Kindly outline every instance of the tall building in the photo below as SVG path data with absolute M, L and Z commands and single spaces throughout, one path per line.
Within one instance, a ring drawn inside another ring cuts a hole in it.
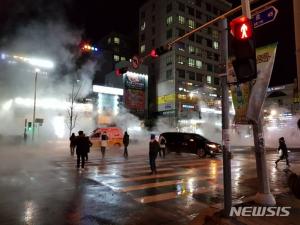
M 220 58 L 220 26 L 216 23 L 192 35 L 173 46 L 171 51 L 153 60 L 145 60 L 145 64 L 149 65 L 149 104 L 150 116 L 158 115 L 176 126 L 180 126 L 179 122 L 195 121 L 201 119 L 201 114 L 208 108 L 220 108 L 220 101 L 218 101 L 220 83 L 217 75 Z M 149 0 L 140 8 L 139 15 L 139 52 L 143 57 L 153 49 L 166 44 L 175 39 L 215 18 L 231 8 L 230 4 L 223 0 L 210 1 L 206 0 L 179 0 L 175 1 L 169 0 Z
M 99 84 L 103 85 L 105 81 L 105 74 L 109 73 L 115 69 L 115 64 L 122 61 L 129 61 L 129 60 L 136 52 L 136 48 L 134 44 L 133 38 L 130 37 L 116 32 L 111 32 L 100 40 L 100 41 L 97 45 L 102 53 L 101 68 L 100 66 L 99 71 L 96 72 L 94 82 L 95 84 Z

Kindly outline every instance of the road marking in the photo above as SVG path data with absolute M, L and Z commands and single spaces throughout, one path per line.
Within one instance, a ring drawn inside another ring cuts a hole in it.
M 200 194 L 207 193 L 212 191 L 212 189 L 210 186 L 209 188 L 205 187 L 201 187 L 194 190 L 187 188 L 187 190 L 181 191 L 168 192 L 166 193 L 153 195 L 140 197 L 141 198 L 134 198 L 134 200 L 140 203 L 144 204 L 148 203 L 157 202 L 174 199 L 184 197 L 190 196 L 196 194 Z M 220 188 L 218 189 L 224 189 L 222 188 L 224 187 Z
M 160 174 L 152 175 L 142 176 L 127 178 L 112 179 L 112 180 L 105 181 L 105 184 L 114 183 L 122 182 L 137 181 L 150 179 L 163 178 L 177 176 L 188 175 L 193 174 L 195 173 L 191 171 L 187 171 L 185 172 L 178 172 L 170 173 Z
M 132 191 L 141 190 L 149 188 L 153 188 L 167 186 L 187 183 L 191 180 L 193 181 L 197 181 L 209 179 L 209 177 L 190 177 L 192 178 L 188 178 L 177 180 L 166 181 L 150 183 L 139 185 L 130 186 L 122 188 L 123 187 L 116 187 L 109 185 L 107 186 L 109 186 L 116 191 L 121 192 L 128 192 Z

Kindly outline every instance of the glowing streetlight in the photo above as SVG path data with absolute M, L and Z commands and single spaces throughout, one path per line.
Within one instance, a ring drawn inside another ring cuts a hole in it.
M 270 113 L 271 116 L 276 116 L 277 115 L 277 111 L 274 109 L 272 109 Z
M 28 63 L 34 66 L 41 67 L 41 68 L 50 69 L 54 68 L 54 63 L 52 61 L 41 59 L 33 58 L 29 58 L 28 61 Z

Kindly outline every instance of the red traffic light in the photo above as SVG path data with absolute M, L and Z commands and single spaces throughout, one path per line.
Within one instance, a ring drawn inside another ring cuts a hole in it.
M 153 59 L 154 58 L 158 57 L 156 50 L 157 49 L 153 49 L 152 51 L 151 49 L 150 55 Z
M 172 49 L 167 46 L 161 46 L 157 48 L 152 50 L 151 49 L 150 56 L 153 58 L 157 58 L 157 57 L 162 55 L 171 50 Z
M 118 68 L 115 70 L 115 74 L 118 76 L 120 76 L 127 72 L 128 68 L 126 67 L 122 67 L 124 68 Z
M 231 33 L 235 39 L 240 40 L 247 40 L 251 38 L 252 38 L 253 32 L 253 27 L 250 19 L 245 16 L 240 17 L 236 18 L 230 22 Z

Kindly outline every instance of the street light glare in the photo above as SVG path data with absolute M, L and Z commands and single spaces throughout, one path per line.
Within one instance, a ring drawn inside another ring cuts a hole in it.
M 41 59 L 33 58 L 29 58 L 28 61 L 28 63 L 34 66 L 36 66 L 44 68 L 50 69 L 54 68 L 54 63 L 52 61 Z

